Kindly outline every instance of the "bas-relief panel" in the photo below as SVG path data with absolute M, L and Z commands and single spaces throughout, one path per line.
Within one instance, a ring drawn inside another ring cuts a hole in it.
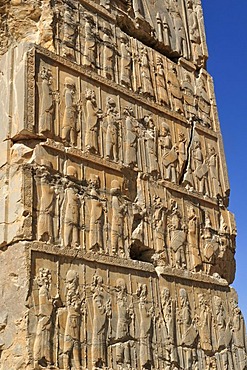
M 207 57 L 207 50 L 205 42 L 205 35 L 200 1 L 183 0 L 162 2 L 158 1 L 151 2 L 144 0 L 136 0 L 127 2 L 113 1 L 96 1 L 96 3 L 101 5 L 106 12 L 95 6 L 95 2 L 82 1 L 80 5 L 70 3 L 57 2 L 56 11 L 54 32 L 56 36 L 55 46 L 59 54 L 79 62 L 89 63 L 93 62 L 92 66 L 95 68 L 97 63 L 103 67 L 105 58 L 100 63 L 94 50 L 102 48 L 108 56 L 108 60 L 113 60 L 115 56 L 119 51 L 114 35 L 116 24 L 124 31 L 164 54 L 170 57 L 183 57 L 191 61 L 199 68 L 205 65 Z M 87 43 L 91 48 L 93 58 L 88 58 L 87 47 Z M 109 77 L 114 75 L 109 72 Z M 97 17 L 90 14 L 97 14 Z
M 74 258 L 53 256 L 32 251 L 32 276 L 30 284 L 29 309 L 29 331 L 31 335 L 30 346 L 35 367 L 52 365 L 56 368 L 93 369 L 205 369 L 215 368 L 244 369 L 245 364 L 246 348 L 243 318 L 238 306 L 234 293 L 225 288 L 183 282 L 173 278 L 158 277 L 155 273 L 147 274 L 143 271 L 104 265 Z
M 176 122 L 165 114 L 136 102 L 132 97 L 128 99 L 122 94 L 117 94 L 113 88 L 103 86 L 97 81 L 92 81 L 81 75 L 53 63 L 52 67 L 44 60 L 40 59 L 38 63 L 37 80 L 37 91 L 39 98 L 36 113 L 37 119 L 35 125 L 36 132 L 43 136 L 52 138 L 63 143 L 67 147 L 76 147 L 86 153 L 97 155 L 124 167 L 143 172 L 159 180 L 167 180 L 177 184 L 182 184 L 185 188 L 216 199 L 224 196 L 221 184 L 224 181 L 221 160 L 218 154 L 218 139 L 209 131 L 203 132 L 203 126 L 210 126 L 209 120 L 203 117 L 207 114 L 209 107 L 209 100 L 205 100 L 206 93 L 201 93 L 202 98 L 198 99 L 198 110 L 200 106 L 200 117 L 195 118 L 193 111 L 195 106 L 195 98 L 191 92 L 187 93 L 186 98 L 191 105 L 186 101 L 185 107 L 181 102 L 181 90 L 178 91 L 176 66 L 171 72 L 169 95 L 173 95 L 174 111 L 184 114 L 184 106 L 190 113 L 190 119 L 186 121 Z M 205 82 L 205 75 L 201 73 L 198 78 Z M 150 94 L 150 88 L 145 89 Z M 144 76 L 141 81 L 146 81 Z M 186 88 L 190 85 L 186 83 Z
M 197 200 L 173 190 L 169 190 L 154 180 L 147 181 L 146 176 L 141 173 L 135 176 L 124 175 L 115 170 L 94 165 L 70 156 L 61 154 L 54 160 L 56 152 L 51 148 L 44 146 L 36 150 L 36 164 L 33 169 L 34 177 L 34 188 L 33 237 L 38 241 L 59 245 L 63 248 L 76 249 L 137 260 L 149 261 L 160 267 L 167 266 L 176 269 L 188 270 L 195 273 L 202 273 L 232 281 L 234 276 L 235 226 L 229 211 L 205 202 L 199 205 Z

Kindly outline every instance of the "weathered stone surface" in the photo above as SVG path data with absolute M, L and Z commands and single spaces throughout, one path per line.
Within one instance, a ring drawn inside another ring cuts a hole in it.
M 1 84 L 0 185 L 0 252 L 1 256 L 0 291 L 0 369 L 100 369 L 167 370 L 246 369 L 246 341 L 244 321 L 237 303 L 237 295 L 229 286 L 234 280 L 236 227 L 234 217 L 228 209 L 229 186 L 212 79 L 206 69 L 207 52 L 200 0 L 155 1 L 60 0 L 53 3 L 44 0 L 37 2 L 5 1 L 1 6 L 0 80 Z

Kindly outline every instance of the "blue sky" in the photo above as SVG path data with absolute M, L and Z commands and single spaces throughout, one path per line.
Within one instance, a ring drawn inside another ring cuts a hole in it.
M 239 294 L 239 305 L 247 321 L 247 208 L 247 0 L 202 0 L 208 47 L 209 51 L 209 57 L 207 68 L 214 79 L 216 97 L 228 168 L 231 188 L 230 205 L 229 209 L 235 214 L 236 218 L 238 233 L 237 242 L 237 251 L 236 255 L 237 267 L 236 279 L 233 285 Z

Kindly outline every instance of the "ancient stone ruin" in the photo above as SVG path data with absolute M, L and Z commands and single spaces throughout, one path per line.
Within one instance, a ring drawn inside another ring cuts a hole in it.
M 247 370 L 245 328 L 236 293 L 229 285 L 234 281 L 236 228 L 233 215 L 228 211 L 229 185 L 212 79 L 206 70 L 207 48 L 200 0 L 0 0 L 0 152 L 0 370 L 34 369 L 113 370 Z

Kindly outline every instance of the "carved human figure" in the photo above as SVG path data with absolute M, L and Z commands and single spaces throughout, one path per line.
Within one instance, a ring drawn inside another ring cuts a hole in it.
M 128 37 L 123 33 L 121 33 L 120 38 L 120 54 L 121 58 L 120 63 L 120 84 L 130 89 L 132 88 L 131 78 L 132 62 L 132 55 L 131 50 L 129 46 Z
M 107 347 L 106 347 L 108 331 L 109 324 L 109 320 L 111 313 L 110 301 L 106 301 L 104 292 L 103 283 L 103 278 L 97 274 L 93 276 L 93 280 L 91 286 L 91 290 L 93 294 L 93 299 L 92 304 L 93 312 L 92 335 L 92 349 L 91 353 L 92 363 L 92 368 L 95 370 L 101 368 L 105 368 L 107 364 Z
M 216 150 L 214 146 L 210 144 L 209 146 L 208 144 L 208 156 L 207 160 L 209 169 L 209 173 L 211 180 L 211 184 L 212 194 L 214 197 L 218 197 L 221 193 L 220 189 L 219 176 L 219 163 L 218 156 L 216 152 Z
M 40 241 L 52 242 L 54 238 L 53 221 L 54 212 L 55 198 L 54 186 L 51 183 L 48 174 L 44 173 L 44 174 L 40 179 L 40 188 L 39 207 L 38 205 L 39 210 L 37 224 L 37 239 Z
M 183 93 L 183 97 L 185 105 L 186 115 L 187 118 L 189 119 L 195 116 L 197 112 L 196 108 L 195 99 L 195 87 L 190 74 L 189 73 L 185 73 L 184 78 L 181 85 Z
M 84 32 L 85 36 L 84 49 L 82 61 L 82 64 L 87 67 L 95 69 L 96 65 L 96 52 L 97 54 L 96 45 L 96 39 L 95 28 L 94 30 L 95 25 L 93 17 L 88 13 L 86 13 L 85 16 L 85 25 Z
M 141 80 L 141 85 L 142 83 L 141 90 L 142 94 L 147 97 L 152 98 L 154 97 L 154 93 L 153 88 L 151 74 L 149 58 L 147 48 L 143 47 L 140 51 L 140 60 Z
M 228 370 L 229 360 L 228 358 L 229 354 L 228 352 L 232 337 L 230 329 L 230 321 L 227 322 L 225 310 L 223 305 L 222 300 L 219 296 L 214 296 L 214 304 L 215 316 L 214 316 L 216 335 L 216 348 L 218 352 L 221 359 L 221 364 L 223 370 Z
M 174 254 L 175 260 L 172 261 L 173 266 L 177 268 L 186 268 L 185 246 L 187 236 L 186 233 L 184 226 L 181 225 L 181 217 L 180 213 L 176 208 L 172 213 L 171 217 L 170 230 L 170 247 Z
M 207 352 L 212 350 L 212 313 L 208 303 L 203 293 L 199 293 L 198 296 L 199 305 L 198 305 L 197 326 L 199 334 L 200 340 L 200 347 L 201 347 L 203 351 Z
M 190 266 L 191 270 L 195 272 L 199 271 L 202 267 L 202 259 L 200 254 L 199 243 L 199 232 L 200 234 L 199 226 L 199 222 L 195 210 L 193 206 L 190 206 L 188 210 L 188 232 L 187 236 L 188 248 L 190 259 Z
M 202 251 L 203 267 L 206 274 L 210 274 L 210 273 L 215 262 L 215 253 L 217 252 L 218 248 L 217 236 L 212 234 L 212 226 L 210 217 L 208 213 L 209 212 L 205 212 L 204 228 L 201 231 L 201 238 L 203 241 L 202 245 L 203 245 Z
M 187 293 L 185 289 L 181 288 L 179 292 L 180 302 L 179 329 L 180 327 L 180 344 L 183 348 L 183 352 L 184 368 L 187 369 L 192 369 L 193 363 L 195 362 L 196 350 L 195 351 L 197 336 L 198 338 L 198 333 L 193 323 L 191 315 L 191 309 Z
M 172 142 L 170 130 L 169 125 L 162 121 L 160 130 L 159 143 L 161 155 L 162 165 L 162 175 L 163 179 L 170 181 L 173 183 L 177 183 L 177 169 L 178 159 L 177 150 L 176 146 L 172 144 Z
M 140 317 L 139 328 L 140 354 L 139 352 L 141 370 L 150 369 L 153 361 L 152 356 L 151 346 L 152 334 L 152 328 L 153 306 L 149 307 L 147 300 L 148 296 L 147 284 L 139 284 L 137 290 L 136 294 L 139 299 L 139 313 Z
M 128 303 L 128 299 L 126 284 L 125 280 L 122 278 L 118 278 L 116 282 L 116 286 L 115 287 L 116 291 L 117 309 L 117 318 L 116 339 L 117 343 L 116 348 L 116 362 L 120 369 L 126 366 L 129 368 L 131 363 L 130 350 L 130 342 L 131 338 L 130 331 L 130 325 L 132 320 L 133 314 L 133 309 Z
M 168 68 L 167 81 L 168 87 L 168 91 L 170 92 L 172 100 L 171 102 L 173 110 L 178 113 L 184 115 L 183 98 L 181 87 L 178 78 L 176 66 L 172 64 L 170 64 Z
M 49 132 L 51 133 L 53 131 L 54 111 L 54 106 L 52 86 L 52 75 L 51 70 L 45 67 L 44 66 L 40 72 L 40 77 L 42 80 L 42 85 L 41 89 L 42 91 L 40 107 L 39 126 L 39 131 L 41 134 Z
M 72 166 L 67 166 L 67 172 L 68 180 L 66 184 L 63 206 L 63 243 L 65 247 L 72 246 L 70 247 L 79 248 L 79 214 L 80 206 L 78 192 L 78 187 L 75 182 L 69 179 L 77 180 L 78 176 L 77 170 Z
M 194 142 L 191 155 L 191 166 L 193 173 L 193 175 L 195 190 L 207 196 L 209 195 L 208 182 L 208 167 L 204 159 L 201 147 L 201 143 L 199 138 L 200 137 L 196 136 L 194 138 Z
M 133 108 L 130 106 L 124 109 L 125 121 L 125 137 L 124 158 L 124 164 L 129 167 L 136 167 L 137 165 L 137 136 L 138 122 L 135 117 L 134 114 Z
M 85 150 L 91 152 L 95 154 L 98 154 L 99 150 L 98 140 L 99 130 L 100 119 L 102 116 L 102 112 L 98 109 L 96 99 L 95 91 L 90 89 L 87 89 L 85 94 L 86 100 L 86 110 L 85 114 L 86 118 L 86 122 L 85 145 Z
M 89 249 L 98 251 L 99 253 L 103 253 L 104 249 L 103 242 L 103 234 L 104 212 L 104 205 L 102 200 L 100 197 L 98 190 L 100 186 L 100 181 L 98 175 L 91 175 L 90 182 L 90 214 L 89 237 Z
M 38 311 L 38 320 L 35 337 L 33 351 L 34 365 L 34 369 L 40 369 L 40 366 L 45 367 L 52 365 L 52 346 L 51 342 L 52 322 L 52 316 L 54 307 L 50 292 L 51 288 L 51 275 L 50 271 L 46 268 L 39 268 L 39 274 L 36 279 L 38 286 L 39 293 L 38 296 L 39 300 Z
M 244 370 L 247 368 L 247 342 L 245 325 L 243 316 L 241 311 L 236 300 L 233 298 L 231 301 L 231 322 L 232 338 L 233 360 L 235 367 L 235 369 Z
M 74 96 L 76 92 L 76 88 L 75 83 L 73 79 L 69 77 L 65 77 L 64 88 L 63 97 L 64 95 L 64 104 L 65 106 L 63 115 L 62 126 L 62 140 L 64 141 L 65 145 L 69 145 L 76 146 L 77 139 L 76 136 L 77 132 L 76 128 L 77 116 L 77 109 L 76 105 L 74 101 Z
M 154 124 L 152 116 L 148 115 L 147 115 L 143 117 L 144 129 L 145 127 L 144 134 L 144 139 L 146 166 L 146 172 L 154 177 L 157 177 L 158 173 L 157 149 L 157 139 L 156 128 Z M 144 162 L 144 157 L 143 160 Z
M 63 49 L 63 55 L 72 59 L 76 59 L 75 58 L 76 38 L 78 33 L 77 30 L 77 25 L 74 19 L 73 13 L 73 9 L 68 5 L 66 5 L 65 10 L 63 16 L 63 23 L 64 21 L 63 28 L 63 37 L 62 41 Z
M 189 31 L 192 48 L 193 59 L 197 64 L 200 67 L 202 67 L 204 62 L 203 53 L 201 45 L 202 45 L 202 41 L 200 35 L 200 31 L 197 13 L 192 0 L 187 0 L 187 10 Z
M 105 150 L 106 156 L 105 154 L 106 159 L 112 159 L 115 161 L 119 160 L 118 159 L 118 135 L 119 131 L 118 128 L 120 119 L 119 114 L 117 110 L 115 101 L 110 97 L 107 98 L 106 111 L 105 117 L 106 129 L 106 139 L 105 137 L 106 145 L 106 152 Z
M 210 97 L 209 97 L 206 85 L 207 85 L 206 77 L 202 74 L 200 74 L 196 81 L 196 95 L 198 110 L 198 115 L 201 121 L 202 125 L 206 126 L 207 127 L 211 127 L 211 117 L 210 119 L 211 104 Z
M 187 150 L 186 143 L 187 141 L 184 133 L 180 131 L 178 135 L 178 148 L 177 153 L 178 151 L 178 164 L 179 178 L 180 180 L 182 175 L 183 175 L 185 167 L 188 154 L 187 155 Z
M 111 187 L 110 191 L 111 197 L 111 206 L 112 210 L 111 225 L 111 251 L 113 254 L 124 255 L 124 247 L 123 240 L 124 228 L 123 230 L 124 225 L 123 220 L 124 222 L 124 215 L 126 211 L 126 206 L 121 197 L 121 189 L 118 180 L 113 180 L 111 183 Z
M 104 77 L 110 80 L 114 80 L 115 79 L 114 74 L 115 54 L 115 47 L 113 41 L 113 37 L 112 30 L 111 28 L 104 25 L 103 30 L 104 34 L 103 35 L 103 54 L 102 69 L 103 77 Z
M 164 324 L 163 329 L 164 341 L 165 339 L 164 346 L 167 352 L 166 359 L 167 363 L 177 363 L 178 355 L 176 345 L 176 332 L 175 319 L 176 321 L 175 312 L 176 308 L 175 303 L 171 298 L 169 289 L 165 287 L 161 293 L 161 301 L 162 315 Z
M 133 217 L 134 215 L 132 227 L 133 230 L 131 235 L 132 245 L 136 251 L 141 252 L 142 252 L 148 249 L 148 214 L 147 209 L 146 209 L 144 204 L 141 205 L 137 199 L 137 202 L 133 204 Z
M 167 91 L 166 80 L 162 58 L 157 54 L 156 59 L 156 78 L 157 92 L 157 96 L 159 104 L 164 105 L 168 107 L 169 105 L 169 100 Z
M 153 200 L 154 209 L 153 216 L 153 227 L 154 233 L 155 249 L 156 253 L 162 254 L 163 261 L 164 259 L 167 264 L 168 260 L 167 249 L 165 239 L 165 234 L 167 226 L 167 210 L 166 206 L 162 203 L 162 201 L 160 197 L 155 197 Z
M 73 369 L 77 370 L 81 370 L 80 361 L 80 334 L 81 318 L 81 314 L 84 308 L 82 304 L 82 300 L 80 296 L 79 289 L 79 276 L 77 272 L 73 270 L 69 270 L 66 276 L 65 289 L 66 287 L 65 303 L 67 314 L 64 337 L 63 358 L 63 366 L 64 370 L 72 369 L 71 360 L 73 356 L 74 365 Z
M 181 56 L 188 58 L 188 47 L 186 39 L 186 34 L 184 24 L 184 22 L 181 15 L 182 13 L 178 0 L 169 0 L 168 5 L 169 3 L 169 11 L 172 16 L 173 23 L 175 32 L 175 51 Z

